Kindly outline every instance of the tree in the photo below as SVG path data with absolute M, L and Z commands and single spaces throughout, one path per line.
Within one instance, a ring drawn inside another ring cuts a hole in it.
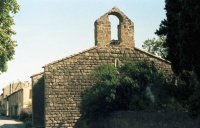
M 173 70 L 178 77 L 179 75 L 184 82 L 184 85 L 179 94 L 182 93 L 185 95 L 186 104 L 188 105 L 190 109 L 189 111 L 196 114 L 196 115 L 200 114 L 200 97 L 199 93 L 200 89 L 199 85 L 200 79 L 200 61 L 199 57 L 200 53 L 200 44 L 199 46 L 200 38 L 200 0 L 165 0 L 166 6 L 165 4 L 166 15 L 167 19 L 163 20 L 160 25 L 160 29 L 156 30 L 156 34 L 160 36 L 166 36 L 166 41 L 164 45 L 167 49 L 168 55 L 167 57 L 171 62 Z
M 149 39 L 145 40 L 144 44 L 142 45 L 143 49 L 144 49 L 151 53 L 161 57 L 164 58 L 166 58 L 167 54 L 167 50 L 165 46 L 164 48 L 164 45 L 166 38 L 165 36 L 159 36 L 159 37 L 158 39 L 152 38 L 154 39 Z
M 11 36 L 15 34 L 15 32 L 16 31 L 12 30 L 11 26 L 14 25 L 14 20 L 12 15 L 10 14 L 16 14 L 19 10 L 19 6 L 16 0 L 1 0 L 0 3 L 0 73 L 5 72 L 7 69 L 7 62 L 13 59 L 13 57 L 15 53 L 16 41 L 12 40 Z
M 166 15 L 167 19 L 166 19 L 161 22 L 159 30 L 155 31 L 157 35 L 162 36 L 160 35 L 166 36 L 166 41 L 164 45 L 167 48 L 168 54 L 167 58 L 171 61 L 173 70 L 177 75 L 181 74 L 185 75 L 184 73 L 187 71 L 193 71 L 196 73 L 200 81 L 200 61 L 199 57 L 200 53 L 200 44 L 199 46 L 200 38 L 200 1 L 198 0 L 167 0 L 165 1 L 166 5 L 165 4 Z
M 184 1 L 182 1 L 182 9 L 179 15 L 179 36 L 180 54 L 180 66 L 183 70 L 192 71 L 192 70 L 196 73 L 199 78 L 199 82 L 200 80 L 200 61 L 199 57 L 200 53 L 200 44 L 199 46 L 200 38 L 200 1 L 196 0 L 189 0 L 191 1 L 186 0 Z

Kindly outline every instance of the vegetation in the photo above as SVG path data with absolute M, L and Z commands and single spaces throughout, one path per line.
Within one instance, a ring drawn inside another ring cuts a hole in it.
M 176 77 L 180 80 L 178 80 L 178 84 L 177 89 L 178 87 L 177 94 L 177 98 L 180 102 L 184 108 L 185 108 L 189 111 L 192 116 L 198 116 L 200 113 L 200 86 L 199 86 L 200 84 L 195 73 L 193 72 L 186 72 L 184 75 L 184 76 L 181 76 L 182 78 L 178 77 Z M 181 79 L 185 79 L 184 78 L 185 77 L 187 77 L 187 81 Z M 185 75 L 188 75 L 186 76 Z
M 166 37 L 164 36 L 159 36 L 159 37 L 157 40 L 156 38 L 150 39 L 145 40 L 144 44 L 142 46 L 143 49 L 147 50 L 147 52 L 149 52 L 158 56 L 163 57 L 161 58 L 166 58 L 167 56 L 167 50 L 165 46 L 164 48 L 164 44 L 166 40 Z
M 200 54 L 200 44 L 199 46 L 200 39 L 199 34 L 200 36 L 200 20 L 199 16 L 200 12 L 200 1 L 196 0 L 166 0 L 166 4 L 165 9 L 167 13 L 166 14 L 167 19 L 166 19 L 161 22 L 159 30 L 156 31 L 156 34 L 159 35 L 166 36 L 166 41 L 164 46 L 168 49 L 168 54 L 167 58 L 172 62 L 173 69 L 174 71 L 177 75 L 186 73 L 184 72 L 187 71 L 193 71 L 196 73 L 200 81 L 200 59 L 198 59 Z
M 89 89 L 83 92 L 81 95 L 80 111 L 83 118 L 89 122 L 99 117 L 104 116 L 111 112 L 121 110 L 159 110 L 178 109 L 175 99 L 175 93 L 172 93 L 176 90 L 176 86 L 167 81 L 168 79 L 166 75 L 157 67 L 152 63 L 144 62 L 129 62 L 125 63 L 122 67 L 116 68 L 112 65 L 104 64 L 95 68 L 94 72 L 92 74 L 95 80 L 95 84 Z
M 22 110 L 19 116 L 19 120 L 24 122 L 26 128 L 32 127 L 32 114 Z
M 167 18 L 162 21 L 159 28 L 156 32 L 157 35 L 162 36 L 166 36 L 166 41 L 163 46 L 167 49 L 167 59 L 171 61 L 173 70 L 177 77 L 177 78 L 182 80 L 181 84 L 179 85 L 179 89 L 180 93 L 184 95 L 181 101 L 184 101 L 186 105 L 184 105 L 189 107 L 189 111 L 195 115 L 200 114 L 200 102 L 199 98 L 200 84 L 199 85 L 200 79 L 200 59 L 198 59 L 200 54 L 200 44 L 199 46 L 200 38 L 200 20 L 199 16 L 200 12 L 200 1 L 196 0 L 165 0 L 166 6 L 165 4 L 166 16 Z
M 200 92 L 200 84 L 198 80 L 198 78 L 195 72 L 191 71 L 185 71 L 183 72 L 177 76 L 173 76 L 175 77 L 172 79 L 176 80 L 172 83 L 176 83 L 177 88 L 173 88 L 173 95 L 175 98 L 175 99 L 179 101 L 179 105 L 178 106 L 182 109 L 186 111 L 189 111 L 191 115 L 196 116 L 200 114 Z M 152 54 L 159 55 L 156 53 L 161 52 L 158 50 L 163 49 L 165 41 L 163 40 L 159 40 L 164 42 L 160 43 L 160 45 L 161 46 L 153 44 L 156 42 L 154 37 L 154 39 L 153 40 L 149 40 L 149 39 L 144 42 L 143 48 L 150 49 L 147 51 L 153 51 Z M 162 47 L 160 48 L 155 48 L 155 46 L 158 47 Z
M 14 14 L 18 12 L 19 10 L 19 5 L 18 5 L 16 0 L 1 0 L 0 3 L 0 73 L 5 72 L 7 69 L 7 62 L 13 59 L 13 55 L 15 54 L 15 50 L 14 49 L 16 46 L 16 41 L 12 40 L 11 36 L 15 34 L 16 33 L 12 30 L 11 26 L 15 24 L 14 23 L 13 16 L 10 14 Z

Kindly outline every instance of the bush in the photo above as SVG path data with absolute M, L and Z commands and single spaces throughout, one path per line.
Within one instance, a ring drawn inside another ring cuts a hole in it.
M 12 115 L 11 118 L 16 119 L 18 119 L 20 117 Z
M 135 63 L 131 62 L 124 63 L 126 64 L 120 68 L 116 68 L 112 65 L 104 64 L 95 68 L 94 72 L 92 74 L 95 80 L 95 84 L 89 89 L 84 91 L 81 95 L 80 112 L 83 118 L 89 122 L 96 119 L 101 116 L 106 116 L 108 113 L 119 110 L 148 110 L 150 107 L 157 110 L 162 109 L 166 109 L 172 104 L 173 94 L 171 90 L 177 87 L 166 81 L 168 80 L 167 76 L 158 68 L 152 63 L 144 62 L 139 61 Z
M 200 114 L 200 84 L 196 75 L 194 72 L 184 71 L 181 75 L 176 77 L 177 85 L 176 92 L 174 94 L 175 98 L 179 101 L 179 105 L 183 108 L 180 108 L 185 111 L 188 111 L 192 116 L 196 116 Z
M 26 109 L 21 111 L 19 116 L 19 120 L 24 122 L 25 128 L 31 128 L 32 126 L 32 113 L 31 115 L 30 111 L 27 111 Z
M 6 110 L 4 109 L 0 109 L 0 112 L 1 116 L 6 116 Z
M 133 86 L 133 88 L 132 93 L 133 91 L 132 97 L 129 97 L 132 103 L 131 103 L 133 108 L 130 108 L 132 110 L 142 110 L 146 108 L 150 105 L 154 104 L 161 105 L 167 102 L 169 98 L 167 93 L 168 93 L 166 89 L 169 84 L 166 80 L 167 80 L 167 76 L 165 75 L 163 71 L 162 71 L 153 63 L 139 61 L 139 62 L 134 63 L 132 62 L 127 62 L 120 70 L 121 74 L 121 86 L 127 85 L 128 84 Z M 133 104 L 138 104 L 136 105 L 133 107 Z M 129 80 L 127 81 L 127 76 Z M 129 81 L 133 81 L 131 82 L 127 82 Z M 147 106 L 145 107 L 142 106 Z
M 32 114 L 30 114 L 22 110 L 19 116 L 19 120 L 22 121 L 26 122 L 27 121 L 32 121 Z
M 32 121 L 27 121 L 24 123 L 25 127 L 26 128 L 31 128 L 32 126 Z
M 80 111 L 82 115 L 82 117 L 88 121 L 90 121 L 97 118 L 97 116 L 105 115 L 111 111 L 115 110 L 115 105 L 116 107 L 115 100 L 115 89 L 118 84 L 118 73 L 116 69 L 111 65 L 107 65 L 103 64 L 102 66 L 96 67 L 93 73 L 92 74 L 95 80 L 95 84 L 92 87 L 92 88 L 85 91 L 81 94 L 81 100 L 82 98 L 80 105 Z

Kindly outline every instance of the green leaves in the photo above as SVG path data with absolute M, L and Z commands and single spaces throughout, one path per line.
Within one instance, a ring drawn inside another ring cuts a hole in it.
M 89 122 L 94 120 L 99 117 L 104 116 L 114 111 L 123 110 L 142 110 L 146 109 L 153 104 L 162 105 L 162 103 L 166 103 L 168 96 L 169 98 L 167 91 L 167 87 L 169 83 L 166 82 L 167 78 L 163 72 L 152 63 L 140 61 L 136 62 L 129 61 L 120 67 L 116 68 L 115 69 L 114 65 L 104 64 L 97 66 L 91 74 L 94 78 L 95 82 L 90 89 L 84 91 L 81 95 L 80 112 L 83 118 Z
M 154 39 L 149 39 L 145 40 L 144 44 L 142 45 L 143 49 L 144 49 L 151 53 L 161 57 L 164 58 L 166 58 L 167 54 L 167 49 L 164 45 L 166 40 L 166 37 L 164 36 L 159 36 L 159 37 L 158 39 L 152 38 Z
M 167 49 L 167 59 L 171 61 L 172 67 L 176 75 L 182 74 L 186 71 L 194 71 L 198 76 L 199 82 L 200 80 L 200 59 L 198 59 L 200 54 L 200 44 L 199 46 L 200 38 L 200 2 L 197 0 L 165 0 L 165 5 L 166 15 L 167 19 L 165 19 L 161 22 L 159 30 L 156 30 L 156 34 L 160 36 L 166 36 L 166 41 L 164 45 Z
M 94 80 L 95 83 L 98 84 L 113 85 L 117 85 L 119 81 L 118 80 L 118 72 L 116 68 L 113 65 L 103 64 L 102 65 L 95 68 L 91 75 L 93 76 Z
M 3 72 L 5 72 L 7 69 L 7 62 L 13 59 L 14 53 L 15 55 L 15 51 L 14 49 L 17 45 L 16 46 L 16 41 L 12 40 L 12 35 L 14 35 L 16 31 L 12 30 L 11 26 L 15 24 L 14 23 L 13 16 L 11 15 L 12 13 L 14 14 L 18 12 L 19 10 L 19 5 L 18 5 L 16 0 L 1 0 L 0 3 L 0 73 Z
M 200 44 L 199 46 L 200 38 L 200 0 L 165 0 L 166 6 L 165 4 L 166 15 L 167 19 L 163 20 L 161 23 L 159 30 L 156 31 L 156 34 L 160 36 L 166 36 L 166 41 L 165 45 L 167 48 L 168 55 L 167 58 L 171 61 L 173 72 L 179 77 L 180 75 L 183 84 L 179 84 L 178 89 L 179 87 L 179 92 L 177 97 L 179 97 L 179 101 L 184 101 L 184 105 L 189 107 L 189 111 L 193 111 L 193 113 L 197 115 L 200 114 L 200 102 L 199 97 L 200 97 L 199 93 L 200 87 L 199 88 L 200 76 L 200 61 L 199 57 L 200 53 Z M 196 75 L 194 78 L 194 74 Z

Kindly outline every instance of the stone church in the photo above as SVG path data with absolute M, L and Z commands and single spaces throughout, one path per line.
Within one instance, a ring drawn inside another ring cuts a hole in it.
M 77 128 L 81 128 L 80 114 L 78 108 L 80 101 L 80 93 L 84 90 L 90 88 L 92 81 L 90 74 L 94 67 L 99 65 L 103 63 L 116 64 L 116 62 L 124 63 L 127 60 L 137 61 L 140 60 L 152 61 L 166 72 L 169 73 L 171 72 L 171 67 L 170 62 L 135 47 L 134 36 L 134 23 L 122 12 L 116 7 L 114 7 L 109 11 L 95 21 L 94 25 L 95 29 L 95 46 L 83 51 L 61 59 L 45 65 L 43 72 L 31 76 L 32 80 L 33 94 L 33 125 L 36 127 L 42 126 L 47 128 L 58 127 Z M 109 20 L 109 15 L 114 15 L 119 19 L 118 32 L 118 40 L 111 40 L 111 24 Z

